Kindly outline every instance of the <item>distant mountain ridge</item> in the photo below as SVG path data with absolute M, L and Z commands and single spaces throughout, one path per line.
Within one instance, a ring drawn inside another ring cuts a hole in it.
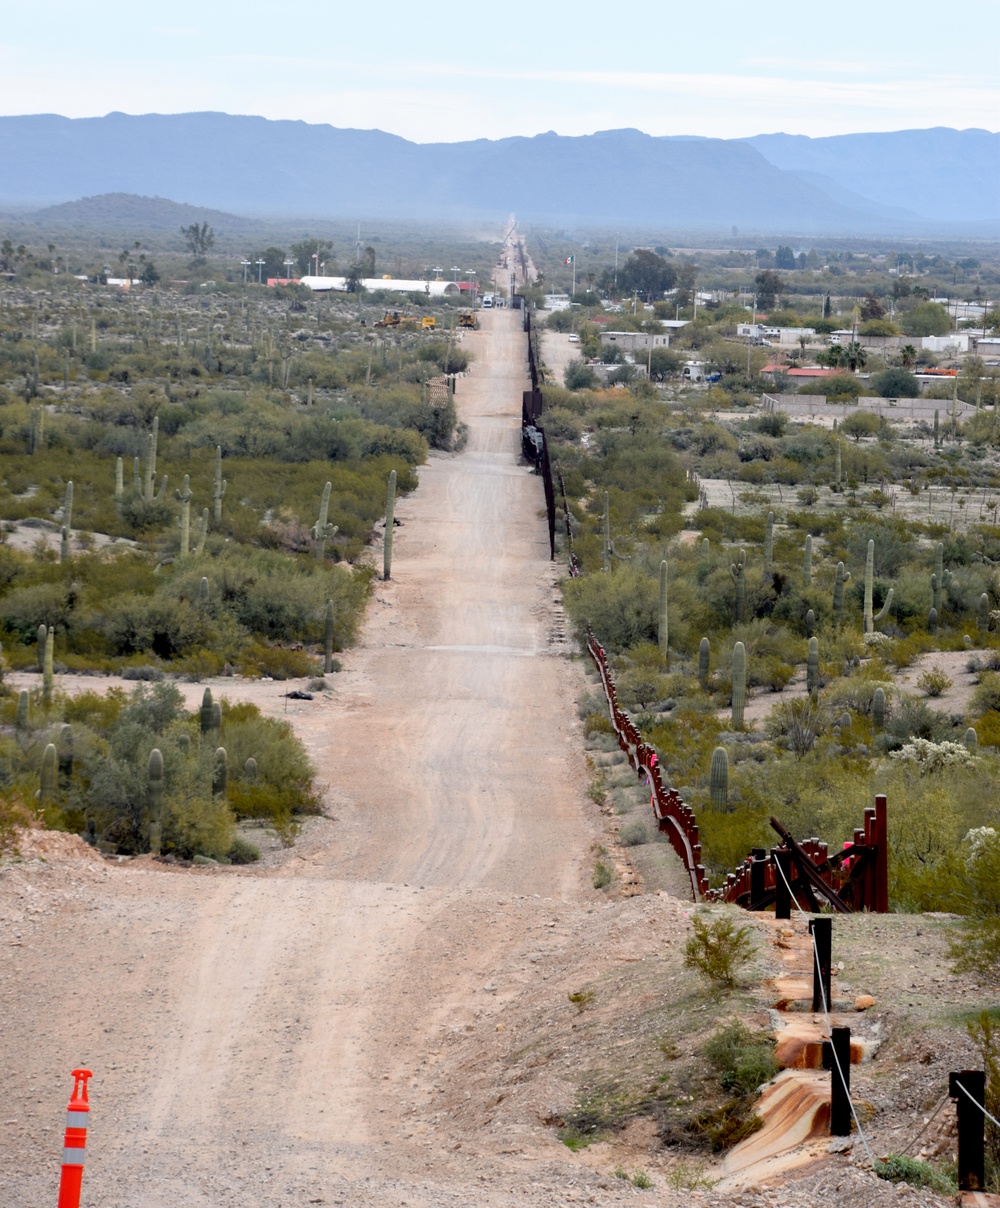
M 134 116 L 114 112 L 101 118 L 69 119 L 53 115 L 0 117 L 0 202 L 56 206 L 74 198 L 121 193 L 179 198 L 198 210 L 234 211 L 243 215 L 441 219 L 492 218 L 511 211 L 531 221 L 657 225 L 665 228 L 770 230 L 801 234 L 974 227 L 999 235 L 1000 135 L 982 131 L 931 130 L 817 139 L 777 134 L 736 141 L 695 137 L 656 138 L 628 128 L 572 138 L 555 134 L 444 144 L 417 144 L 388 133 L 215 113 Z
M 100 194 L 58 204 L 35 212 L 33 218 L 36 222 L 56 226 L 74 226 L 97 229 L 111 225 L 148 230 L 168 230 L 174 232 L 180 226 L 206 222 L 212 226 L 224 225 L 229 230 L 239 229 L 247 223 L 246 219 L 230 213 L 173 201 L 162 197 L 152 197 L 131 193 L 116 192 Z

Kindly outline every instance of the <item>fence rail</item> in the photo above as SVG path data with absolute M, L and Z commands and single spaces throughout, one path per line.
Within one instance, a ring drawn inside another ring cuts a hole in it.
M 664 787 L 658 754 L 644 739 L 626 710 L 621 707 L 605 651 L 592 632 L 588 632 L 587 649 L 599 672 L 617 742 L 637 774 L 645 778 L 650 788 L 651 804 L 660 831 L 665 833 L 682 862 L 690 882 L 693 900 L 723 901 L 757 911 L 773 905 L 780 911 L 783 886 L 777 879 L 783 873 L 789 883 L 791 900 L 801 909 L 818 912 L 821 900 L 837 912 L 888 912 L 888 857 L 886 797 L 877 795 L 875 807 L 864 810 L 864 826 L 855 830 L 852 842 L 831 856 L 828 845 L 815 837 L 798 843 L 776 818 L 770 821 L 783 843 L 770 851 L 755 849 L 719 889 L 710 889 L 701 857 L 699 830 L 694 811 L 672 787 Z
M 522 392 L 522 453 L 527 460 L 534 462 L 536 470 L 542 478 L 545 496 L 551 560 L 555 560 L 556 503 L 552 467 L 544 428 L 540 421 L 543 409 L 543 399 L 540 384 L 543 379 L 536 353 L 536 336 L 531 319 L 531 313 L 526 307 L 522 307 L 522 325 L 528 337 L 528 362 L 531 390 Z

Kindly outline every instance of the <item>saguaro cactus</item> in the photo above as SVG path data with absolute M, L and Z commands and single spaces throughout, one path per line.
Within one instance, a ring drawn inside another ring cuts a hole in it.
M 769 511 L 767 516 L 764 547 L 764 559 L 766 567 L 770 567 L 773 559 L 773 538 L 774 516 L 772 511 Z
M 199 715 L 200 723 L 200 730 L 203 735 L 209 733 L 213 727 L 213 702 L 212 693 L 210 687 L 206 687 L 204 693 Z
M 838 624 L 842 622 L 844 603 L 844 588 L 846 583 L 851 577 L 850 572 L 846 572 L 842 561 L 837 563 L 833 597 L 833 610 L 835 619 Z
M 119 456 L 116 460 L 114 494 L 115 508 L 120 510 L 124 495 L 124 478 L 123 459 Z
M 701 640 L 699 646 L 699 660 L 698 677 L 700 685 L 703 689 L 707 686 L 710 664 L 710 642 L 708 637 L 704 636 Z
M 225 796 L 228 782 L 228 761 L 226 749 L 220 746 L 215 751 L 213 763 L 213 770 L 212 791 L 214 796 Z
M 55 798 L 58 784 L 58 758 L 56 745 L 50 742 L 44 749 L 41 766 L 40 777 L 40 785 L 38 797 L 40 807 L 43 809 L 52 804 Z
M 335 617 L 333 600 L 329 599 L 327 603 L 324 633 L 324 673 L 329 675 L 332 671 Z
M 659 588 L 658 633 L 658 643 L 661 656 L 665 659 L 667 654 L 668 644 L 668 569 L 666 560 L 662 560 L 660 565 Z
M 874 691 L 872 702 L 872 715 L 874 724 L 877 730 L 882 731 L 885 725 L 886 707 L 886 696 L 883 688 L 879 687 Z
M 807 638 L 812 638 L 816 620 L 814 609 L 809 608 L 806 613 L 804 620 L 804 625 Z
M 214 506 L 214 521 L 217 526 L 222 520 L 222 503 L 227 487 L 227 481 L 222 478 L 222 455 L 221 446 L 216 446 L 213 496 Z
M 805 539 L 803 569 L 803 579 L 804 583 L 807 587 L 811 584 L 812 568 L 812 534 L 807 534 Z
M 840 493 L 842 486 L 842 444 L 839 436 L 835 438 L 835 447 L 834 492 Z
M 66 786 L 72 777 L 74 764 L 74 743 L 72 725 L 63 723 L 59 731 L 57 747 L 58 751 L 58 761 L 60 781 Z
M 732 695 L 731 699 L 732 719 L 732 725 L 734 729 L 742 729 L 744 721 L 744 712 L 746 700 L 746 656 L 745 647 L 743 641 L 739 641 L 734 645 L 732 664 Z
M 16 716 L 16 729 L 21 732 L 27 731 L 30 723 L 30 695 L 28 689 L 21 689 L 18 695 L 18 702 Z
M 190 476 L 186 473 L 183 478 L 182 487 L 175 491 L 176 497 L 181 504 L 180 527 L 180 557 L 187 557 L 190 549 L 190 520 L 192 492 L 190 488 Z
M 322 560 L 325 556 L 325 548 L 326 542 L 336 531 L 336 527 L 328 523 L 327 519 L 330 495 L 332 488 L 331 482 L 327 481 L 323 490 L 318 519 L 312 530 L 314 541 L 314 551 L 317 559 Z
M 47 707 L 51 702 L 54 678 L 54 630 L 50 629 L 46 632 L 43 672 L 43 703 Z
M 714 749 L 711 761 L 710 778 L 710 797 L 712 808 L 718 811 L 725 811 L 728 807 L 729 758 L 727 749 L 723 746 L 718 746 Z
M 966 731 L 963 737 L 963 741 L 969 751 L 975 753 L 978 745 L 978 738 L 976 729 L 970 726 Z
M 258 768 L 257 762 L 255 758 L 251 756 L 245 760 L 244 769 L 244 780 L 249 784 L 254 784 L 257 778 Z
M 938 614 L 937 609 L 932 606 L 929 610 L 927 621 L 927 628 L 929 633 L 933 635 L 936 631 L 938 626 Z
M 36 653 L 37 667 L 39 671 L 43 671 L 46 639 L 47 635 L 47 628 L 45 624 L 39 624 L 37 631 L 37 649 Z
M 195 556 L 199 556 L 203 553 L 207 536 L 208 520 L 209 515 L 208 508 L 203 508 L 199 522 L 195 551 Z
M 943 590 L 949 586 L 952 578 L 951 572 L 944 569 L 943 560 L 944 547 L 942 542 L 938 542 L 935 548 L 935 554 L 934 571 L 931 577 L 932 599 L 933 606 L 937 611 L 939 619 L 942 611 L 943 597 Z
M 701 546 L 701 559 L 704 563 L 708 563 L 710 560 L 710 543 L 709 538 L 705 537 L 702 541 Z
M 154 417 L 151 431 L 147 436 L 145 474 L 143 496 L 148 504 L 153 501 L 156 476 L 157 443 L 158 435 L 158 417 Z
M 867 546 L 864 587 L 863 622 L 863 633 L 867 634 L 873 632 L 873 602 L 872 598 L 874 574 L 874 539 L 869 539 Z
M 979 634 L 984 635 L 988 633 L 989 627 L 990 602 L 988 593 L 984 592 L 979 596 L 977 620 Z
M 161 848 L 162 820 L 162 809 L 164 790 L 164 766 L 162 753 L 157 747 L 150 751 L 147 764 L 147 799 L 150 822 L 149 827 L 150 850 L 155 855 L 159 855 Z
M 873 628 L 877 627 L 888 616 L 894 596 L 894 589 L 890 588 L 887 594 L 882 607 L 878 613 L 873 616 Z
M 397 478 L 396 470 L 392 470 L 388 478 L 383 558 L 383 580 L 388 581 L 391 576 L 391 567 L 393 543 L 395 494 Z
M 742 560 L 731 565 L 731 573 L 735 582 L 735 620 L 738 625 L 745 619 L 746 589 L 745 565 Z
M 204 576 L 200 579 L 199 592 L 199 602 L 202 607 L 207 607 L 210 599 L 209 584 L 208 578 Z
M 817 691 L 819 686 L 819 658 L 818 641 L 817 637 L 810 637 L 808 645 L 806 685 L 810 696 Z

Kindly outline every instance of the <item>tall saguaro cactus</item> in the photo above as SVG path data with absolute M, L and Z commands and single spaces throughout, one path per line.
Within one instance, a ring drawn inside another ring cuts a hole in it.
M 116 510 L 120 510 L 124 496 L 124 476 L 123 459 L 119 456 L 116 460 L 114 494 L 114 498 Z
M 807 534 L 805 539 L 803 569 L 803 578 L 804 584 L 807 588 L 811 583 L 812 575 L 812 549 L 813 543 L 811 534 Z
M 941 615 L 943 603 L 943 592 L 951 583 L 951 572 L 945 569 L 943 563 L 944 546 L 942 542 L 938 542 L 935 548 L 935 554 L 934 571 L 931 577 L 932 599 L 932 605 L 935 610 L 939 619 Z
M 817 691 L 819 686 L 819 658 L 818 641 L 817 637 L 811 637 L 808 644 L 807 667 L 807 692 L 811 695 Z
M 188 556 L 190 549 L 190 520 L 192 492 L 190 488 L 190 476 L 185 474 L 183 480 L 182 487 L 175 492 L 177 498 L 181 505 L 180 528 L 180 556 L 183 558 Z
M 851 577 L 850 571 L 845 571 L 844 563 L 839 561 L 836 568 L 833 597 L 833 612 L 836 623 L 841 624 L 843 617 L 845 584 Z
M 226 796 L 228 781 L 228 759 L 226 749 L 220 746 L 216 749 L 213 762 L 213 773 L 212 790 L 214 796 Z
M 38 797 L 39 805 L 43 810 L 54 802 L 58 784 L 58 758 L 56 745 L 50 742 L 44 749 L 41 766 L 39 792 Z
M 214 717 L 212 692 L 210 687 L 206 687 L 204 692 L 199 714 L 200 728 L 202 735 L 210 733 L 213 728 Z
M 222 454 L 221 445 L 216 445 L 213 494 L 214 508 L 214 523 L 217 525 L 221 523 L 222 515 L 222 503 L 227 487 L 227 482 L 222 476 Z
M 391 577 L 391 568 L 394 528 L 395 523 L 394 512 L 397 475 L 396 471 L 392 470 L 388 478 L 383 559 L 383 580 L 388 581 Z
M 208 521 L 209 514 L 207 506 L 202 511 L 199 521 L 195 549 L 195 557 L 199 556 L 203 553 L 207 537 Z
M 713 809 L 723 813 L 728 807 L 729 758 L 727 749 L 723 746 L 717 746 L 713 752 L 710 773 L 710 798 Z
M 698 677 L 700 686 L 704 689 L 707 685 L 710 667 L 710 642 L 708 636 L 703 636 L 699 645 L 699 658 Z
M 149 827 L 150 850 L 155 855 L 160 855 L 162 830 L 162 812 L 164 789 L 164 765 L 162 753 L 158 748 L 153 748 L 149 755 L 147 765 L 147 799 L 150 822 Z
M 666 560 L 662 560 L 660 565 L 659 588 L 658 633 L 658 643 L 661 656 L 666 659 L 669 639 L 668 622 L 668 568 Z
M 158 417 L 154 417 L 151 429 L 147 436 L 147 451 L 143 497 L 147 503 L 153 502 L 156 476 L 156 468 L 158 433 Z
M 745 618 L 746 596 L 746 586 L 745 563 L 742 557 L 737 563 L 731 564 L 731 573 L 735 582 L 735 620 L 737 624 L 742 623 Z
M 314 551 L 317 559 L 322 560 L 325 556 L 326 541 L 334 535 L 337 530 L 336 526 L 331 525 L 327 520 L 329 503 L 332 486 L 331 482 L 327 481 L 323 489 L 318 520 L 312 530 L 314 541 Z
M 732 664 L 732 690 L 731 703 L 733 728 L 739 730 L 743 729 L 746 698 L 746 656 L 745 647 L 743 641 L 739 641 L 734 645 Z
M 873 591 L 874 569 L 874 539 L 869 539 L 867 546 L 864 587 L 863 622 L 863 633 L 868 634 L 872 632 L 874 627 L 873 618 Z
M 54 676 L 54 631 L 51 627 L 46 633 L 43 670 L 43 702 L 46 707 L 51 704 Z

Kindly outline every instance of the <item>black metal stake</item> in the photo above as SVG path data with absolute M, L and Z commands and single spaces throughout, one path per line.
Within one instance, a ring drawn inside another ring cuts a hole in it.
M 775 848 L 771 850 L 772 859 L 775 864 L 775 918 L 781 920 L 788 920 L 791 916 L 791 895 L 790 891 L 791 873 L 791 853 L 785 848 Z
M 815 948 L 813 964 L 813 987 L 812 1010 L 816 1012 L 823 1010 L 825 1005 L 828 1011 L 831 1001 L 831 962 L 832 940 L 832 918 L 812 918 L 809 923 L 809 930 L 813 937 Z
M 830 1132 L 831 1136 L 850 1136 L 852 1116 L 850 1098 L 850 1081 L 851 1031 L 849 1027 L 833 1027 L 831 1031 L 832 1040 L 823 1042 L 823 1068 L 831 1070 L 831 1101 Z
M 766 849 L 754 848 L 751 852 L 750 875 L 750 897 L 749 910 L 759 910 L 759 901 L 763 898 L 765 891 L 765 873 L 767 857 Z
M 983 1189 L 985 1181 L 984 1157 L 985 1117 L 982 1109 L 985 1105 L 985 1072 L 969 1070 L 951 1073 L 949 1081 L 949 1095 L 957 1101 L 958 1141 L 958 1185 L 960 1191 L 978 1191 Z

